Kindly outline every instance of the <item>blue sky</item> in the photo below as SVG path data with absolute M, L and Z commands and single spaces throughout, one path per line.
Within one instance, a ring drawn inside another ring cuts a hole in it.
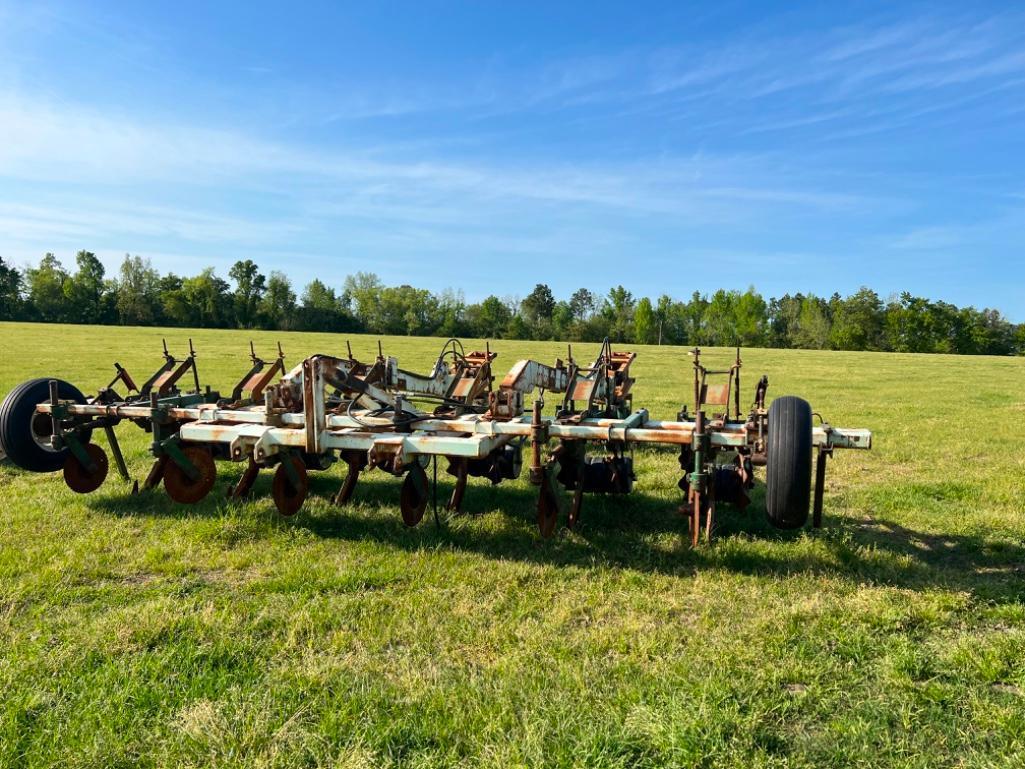
M 148 256 L 160 270 L 190 273 L 212 264 L 223 276 L 238 257 L 289 273 L 298 287 L 317 276 L 338 287 L 350 271 L 375 271 L 386 283 L 462 289 L 468 299 L 524 295 L 540 280 L 564 296 L 580 285 L 599 290 L 621 282 L 637 294 L 687 296 L 693 291 L 754 285 L 765 294 L 852 292 L 865 283 L 885 295 L 903 290 L 956 303 L 998 307 L 1017 322 L 1025 315 L 1025 5 L 983 3 L 599 3 L 55 3 L 0 3 L 0 256 L 23 265 L 51 249 L 70 265 L 78 248 L 96 251 L 112 271 L 126 252 Z

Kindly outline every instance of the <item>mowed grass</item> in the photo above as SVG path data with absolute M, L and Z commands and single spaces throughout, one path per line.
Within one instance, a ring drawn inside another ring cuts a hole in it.
M 834 425 L 871 428 L 876 438 L 872 452 L 838 452 L 829 469 L 824 530 L 782 533 L 766 526 L 759 491 L 746 514 L 723 509 L 718 543 L 692 551 L 683 541 L 677 459 L 670 450 L 638 450 L 636 493 L 628 498 L 587 498 L 581 527 L 543 542 L 534 523 L 534 490 L 523 480 L 494 487 L 472 478 L 463 516 L 407 530 L 397 514 L 398 480 L 379 472 L 366 475 L 350 508 L 336 509 L 327 500 L 342 482 L 341 468 L 315 476 L 311 497 L 294 520 L 278 517 L 263 477 L 251 502 L 228 502 L 223 493 L 241 468 L 224 464 L 215 492 L 195 507 L 176 506 L 160 490 L 133 498 L 113 471 L 102 489 L 84 498 L 67 490 L 61 479 L 0 467 L 0 766 L 564 766 L 1015 767 L 1025 765 L 1025 463 L 1025 359 L 751 350 L 744 352 L 746 402 L 760 373 L 769 374 L 771 395 L 801 394 Z M 248 339 L 267 357 L 280 340 L 291 363 L 313 353 L 342 353 L 344 335 L 0 324 L 0 395 L 28 377 L 53 375 L 91 392 L 108 382 L 116 359 L 140 380 L 159 363 L 161 336 L 177 354 L 194 338 L 202 381 L 226 392 L 247 366 Z M 658 418 L 671 418 L 692 389 L 685 349 L 638 348 L 636 400 Z M 442 340 L 385 338 L 383 347 L 406 367 L 426 371 Z M 500 372 L 522 356 L 551 360 L 566 353 L 559 343 L 494 342 Z M 140 479 L 149 467 L 147 435 L 127 423 L 119 429 L 131 471 Z M 369 359 L 376 351 L 376 338 L 352 336 L 354 354 Z M 597 345 L 578 344 L 577 358 L 592 356 Z M 730 351 L 714 350 L 708 362 L 728 362 Z

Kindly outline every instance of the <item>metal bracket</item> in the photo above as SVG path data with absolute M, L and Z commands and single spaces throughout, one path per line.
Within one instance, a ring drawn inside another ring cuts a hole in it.
M 164 441 L 159 444 L 161 452 L 165 454 L 169 459 L 179 466 L 189 479 L 193 481 L 197 480 L 200 476 L 200 471 L 188 458 L 182 451 L 179 440 L 175 436 Z

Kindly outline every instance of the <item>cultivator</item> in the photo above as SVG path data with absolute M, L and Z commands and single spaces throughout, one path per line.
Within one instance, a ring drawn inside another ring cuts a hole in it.
M 447 341 L 427 375 L 404 370 L 380 349 L 372 362 L 357 361 L 347 344 L 346 356 L 312 355 L 288 371 L 279 345 L 276 358 L 264 362 L 250 345 L 251 367 L 228 396 L 201 387 L 194 349 L 178 360 L 163 347 L 164 364 L 140 387 L 119 363 L 111 383 L 89 399 L 69 383 L 54 379 L 33 379 L 14 389 L 0 406 L 0 440 L 13 463 L 33 472 L 62 471 L 68 487 L 81 494 L 97 489 L 108 475 L 108 456 L 92 439 L 102 429 L 121 477 L 131 479 L 113 428 L 127 420 L 151 433 L 154 462 L 141 488 L 148 491 L 162 482 L 171 499 L 188 505 L 204 498 L 215 486 L 215 460 L 246 464 L 240 480 L 227 491 L 232 499 L 248 496 L 262 469 L 273 469 L 272 496 L 280 514 L 296 514 L 307 496 L 310 471 L 325 471 L 340 460 L 346 467 L 345 477 L 332 502 L 341 506 L 352 500 L 361 474 L 375 468 L 402 478 L 399 506 L 403 521 L 411 527 L 423 519 L 433 488 L 426 471 L 433 461 L 435 490 L 439 457 L 456 481 L 446 507 L 460 512 L 469 477 L 486 478 L 493 484 L 520 477 L 523 445 L 529 443 L 529 482 L 538 487 L 537 522 L 542 536 L 552 536 L 561 518 L 570 529 L 580 521 L 584 494 L 626 495 L 634 489 L 633 449 L 639 444 L 667 445 L 679 453 L 684 514 L 692 544 L 714 535 L 717 504 L 747 507 L 757 465 L 766 467 L 766 511 L 771 524 L 785 529 L 804 526 L 812 506 L 814 526 L 820 525 L 826 461 L 835 449 L 869 449 L 871 432 L 814 424 L 809 403 L 790 395 L 766 407 L 767 377 L 758 380 L 752 408 L 742 413 L 740 352 L 727 370 L 706 369 L 698 349 L 692 350 L 693 401 L 671 421 L 652 420 L 645 409 L 633 409 L 631 367 L 636 354 L 614 350 L 606 339 L 591 365 L 578 365 L 571 354 L 551 365 L 532 360 L 518 361 L 495 388 L 494 351 L 468 351 L 455 339 Z M 811 463 L 816 460 L 815 497 L 811 503 Z M 557 402 L 553 414 L 545 416 L 546 396 Z

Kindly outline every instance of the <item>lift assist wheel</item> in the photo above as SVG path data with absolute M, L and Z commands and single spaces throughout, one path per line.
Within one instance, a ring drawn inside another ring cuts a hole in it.
M 92 472 L 84 465 L 73 452 L 68 454 L 63 467 L 63 474 L 65 482 L 69 488 L 77 493 L 89 493 L 96 490 L 104 481 L 108 472 L 108 460 L 104 451 L 98 446 L 94 444 L 86 444 L 82 447 L 87 454 L 95 467 Z

